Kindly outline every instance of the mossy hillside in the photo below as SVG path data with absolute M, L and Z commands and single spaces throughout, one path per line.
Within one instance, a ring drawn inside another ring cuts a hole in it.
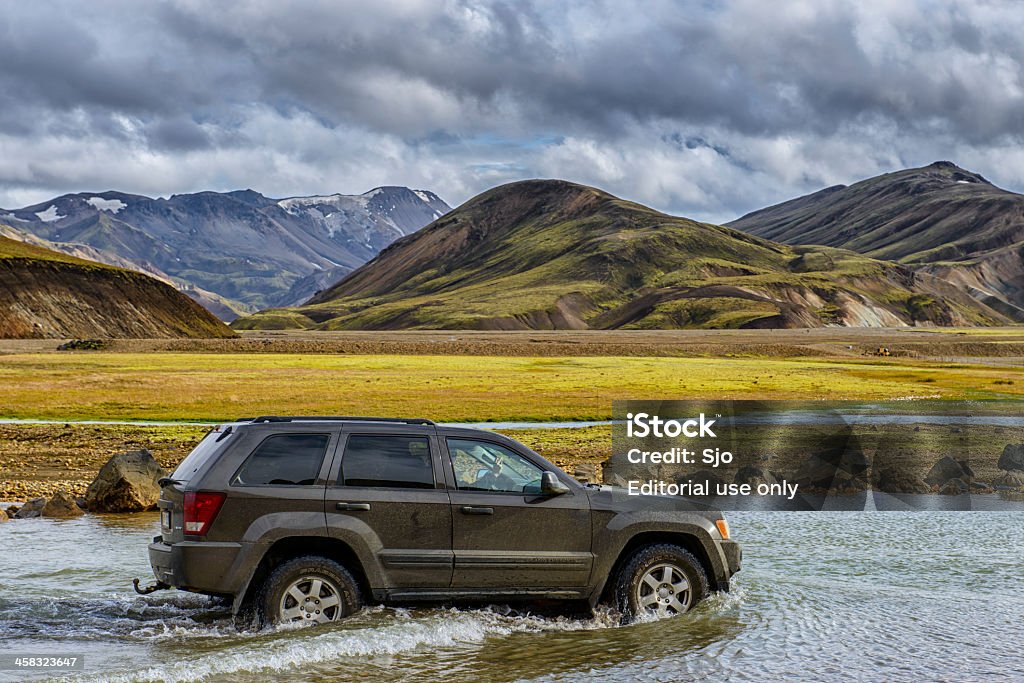
M 779 314 L 778 308 L 771 303 L 724 297 L 704 298 L 681 299 L 657 305 L 652 313 L 636 322 L 625 325 L 623 329 L 666 329 L 689 328 L 724 329 L 738 329 L 754 320 Z
M 1024 321 L 1024 292 L 1020 285 L 1024 262 L 1024 195 L 998 188 L 983 177 L 942 160 L 925 167 L 892 172 L 847 186 L 838 186 L 756 211 L 729 224 L 733 227 L 788 244 L 822 244 L 852 249 L 869 257 L 894 261 L 985 292 L 1003 301 L 986 300 L 988 304 L 1016 322 Z
M 267 309 L 241 319 L 233 327 L 239 330 L 259 329 L 264 330 L 311 329 L 317 325 L 313 320 L 296 311 L 287 309 Z
M 807 270 L 807 261 L 801 261 L 802 273 L 780 269 L 799 258 L 794 251 L 767 252 L 750 249 L 753 265 L 716 256 L 694 259 L 674 268 L 678 261 L 665 262 L 664 254 L 681 253 L 670 248 L 672 240 L 660 235 L 641 247 L 634 243 L 643 238 L 633 234 L 619 250 L 602 245 L 596 256 L 565 253 L 532 269 L 489 280 L 477 274 L 462 280 L 474 283 L 451 289 L 454 274 L 434 283 L 436 290 L 418 295 L 402 292 L 367 298 L 351 297 L 298 309 L 293 312 L 324 321 L 321 329 L 454 328 L 472 329 L 495 317 L 514 316 L 553 309 L 562 295 L 573 294 L 584 296 L 596 310 L 611 308 L 628 301 L 636 289 L 725 285 L 760 293 L 770 298 L 785 297 L 785 290 L 812 291 L 828 301 L 841 290 L 889 305 L 909 322 L 928 319 L 930 310 L 910 303 L 930 299 L 902 286 L 895 266 L 839 250 L 839 255 L 814 254 L 820 264 L 833 266 L 829 271 Z M 718 328 L 740 326 L 757 319 L 777 315 L 779 310 L 761 302 L 726 298 L 704 301 L 705 305 L 720 305 L 724 315 L 665 316 L 666 306 L 658 306 L 659 313 L 642 324 L 629 326 L 649 329 L 685 327 Z M 968 306 L 961 317 L 974 323 L 993 322 Z M 690 308 L 690 304 L 680 302 L 676 308 Z
M 93 262 L 24 242 L 6 237 L 0 236 L 0 260 L 10 260 L 15 259 L 30 262 L 63 263 L 74 264 L 85 268 L 106 269 L 114 269 L 113 267 Z
M 1024 236 L 1024 196 L 996 187 L 983 177 L 944 160 L 927 166 L 888 173 L 827 192 L 819 192 L 750 213 L 729 225 L 763 237 L 791 244 L 821 244 L 844 247 L 878 258 L 914 263 L 953 260 L 1020 241 Z
M 885 308 L 910 325 L 921 315 L 931 324 L 999 322 L 999 316 L 971 301 L 963 302 L 964 315 L 918 306 L 911 311 L 906 302 L 919 292 L 908 270 L 839 248 L 784 246 L 728 228 L 670 216 L 591 188 L 560 181 L 529 181 L 496 188 L 478 197 L 415 234 L 398 241 L 365 266 L 303 306 L 240 320 L 238 329 L 278 329 L 290 319 L 303 328 L 307 318 L 324 330 L 392 329 L 514 329 L 574 327 L 715 327 L 750 326 L 768 318 L 770 326 L 806 326 L 844 322 L 844 316 L 834 316 L 831 323 L 807 309 L 817 297 L 834 304 L 839 291 Z M 667 300 L 692 296 L 708 299 L 696 315 L 693 303 L 665 307 Z M 721 297 L 721 316 L 704 309 Z M 718 286 L 717 291 L 693 293 L 693 289 Z M 636 302 L 653 294 L 654 306 Z M 782 306 L 766 306 L 763 299 L 780 300 Z

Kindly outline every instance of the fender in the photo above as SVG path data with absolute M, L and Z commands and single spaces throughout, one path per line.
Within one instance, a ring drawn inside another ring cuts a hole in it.
M 311 546 L 320 543 L 338 543 L 346 546 L 355 556 L 360 565 L 359 569 L 372 587 L 379 586 L 383 575 L 377 559 L 379 539 L 365 523 L 355 518 L 342 517 L 343 523 L 335 523 L 332 527 L 333 534 L 327 530 L 324 513 L 311 512 L 298 515 L 292 511 L 263 515 L 250 525 L 242 540 L 242 548 L 231 569 L 231 574 L 240 578 L 232 591 L 235 597 L 233 611 L 237 613 L 250 589 L 257 571 L 269 551 L 280 541 L 294 542 L 298 539 L 309 539 Z M 368 540 L 378 543 L 377 549 L 367 544 Z
M 712 522 L 702 515 L 676 511 L 656 510 L 641 510 L 619 513 L 612 516 L 604 527 L 594 529 L 594 552 L 596 561 L 594 565 L 592 603 L 600 598 L 623 552 L 634 539 L 643 534 L 686 536 L 693 539 L 693 546 L 701 550 L 699 559 L 707 562 L 712 584 L 727 573 L 725 562 L 715 542 L 717 531 Z

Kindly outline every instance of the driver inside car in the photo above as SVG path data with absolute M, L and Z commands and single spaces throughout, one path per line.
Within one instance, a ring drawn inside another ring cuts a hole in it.
M 464 488 L 478 490 L 501 491 L 513 491 L 518 490 L 515 481 L 503 472 L 505 468 L 502 456 L 493 456 L 476 446 L 471 453 L 461 447 L 454 452 L 453 460 L 456 466 L 458 478 L 465 484 Z
M 484 489 L 494 491 L 513 491 L 517 490 L 516 482 L 510 477 L 503 473 L 503 456 L 497 455 L 489 469 L 478 472 L 478 477 L 475 483 L 473 484 L 474 488 Z

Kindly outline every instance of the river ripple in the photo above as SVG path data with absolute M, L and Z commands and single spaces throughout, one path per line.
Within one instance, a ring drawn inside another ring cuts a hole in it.
M 337 626 L 308 630 L 277 630 L 256 634 L 236 632 L 225 609 L 200 596 L 172 591 L 141 597 L 131 591 L 130 578 L 150 576 L 144 547 L 159 525 L 155 515 L 88 516 L 74 520 L 21 520 L 0 526 L 0 637 L 5 652 L 85 655 L 86 667 L 79 680 L 354 681 L 603 681 L 792 680 L 823 681 L 1024 680 L 1021 640 L 1024 633 L 1024 512 L 752 513 L 730 514 L 734 536 L 744 543 L 745 565 L 730 594 L 714 597 L 689 616 L 622 627 L 607 609 L 591 617 L 529 614 L 498 606 L 486 609 L 370 609 Z M 0 672 L 0 680 L 22 680 L 9 672 Z

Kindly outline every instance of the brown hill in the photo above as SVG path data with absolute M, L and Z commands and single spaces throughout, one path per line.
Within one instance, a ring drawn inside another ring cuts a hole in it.
M 232 331 L 197 303 L 168 285 L 140 273 L 104 265 L 0 236 L 0 338 L 91 338 L 226 337 L 235 336 Z
M 748 214 L 727 225 L 758 236 L 790 244 L 817 244 L 850 249 L 874 258 L 898 261 L 952 282 L 988 305 L 1019 321 L 1024 321 L 1024 196 L 994 186 L 982 176 L 943 160 L 924 167 L 889 173 L 846 186 L 836 186 Z

